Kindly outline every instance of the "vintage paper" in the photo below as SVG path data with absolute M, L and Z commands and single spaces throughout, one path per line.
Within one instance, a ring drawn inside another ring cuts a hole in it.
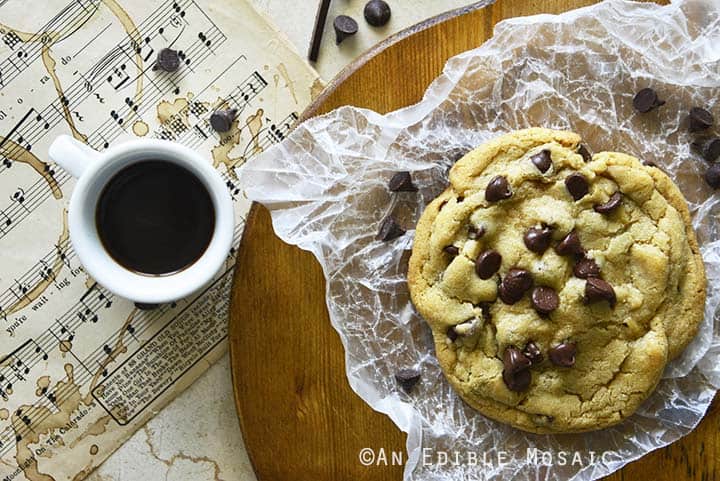
M 99 286 L 85 274 L 68 239 L 67 208 L 74 181 L 69 174 L 47 160 L 48 145 L 58 134 L 68 133 L 98 150 L 138 136 L 173 140 L 198 150 L 220 170 L 236 203 L 236 246 L 249 204 L 241 197 L 234 168 L 283 138 L 319 84 L 316 74 L 244 0 L 56 0 L 40 2 L 0 0 L 0 480 L 58 481 L 82 479 L 159 409 L 200 375 L 226 348 L 228 307 L 234 252 L 228 258 L 225 271 L 204 292 L 155 310 L 143 311 Z M 208 125 L 209 114 L 220 106 L 237 108 L 241 112 L 231 131 L 219 137 Z M 167 46 L 180 51 L 183 63 L 175 74 L 152 70 L 157 51 Z

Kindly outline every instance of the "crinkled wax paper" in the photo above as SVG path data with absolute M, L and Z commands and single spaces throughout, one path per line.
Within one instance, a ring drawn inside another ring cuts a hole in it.
M 514 479 L 595 479 L 687 434 L 699 423 L 720 384 L 720 324 L 715 315 L 720 297 L 720 197 L 701 180 L 707 164 L 691 150 L 686 115 L 690 106 L 704 106 L 720 117 L 720 2 L 687 0 L 664 6 L 613 0 L 557 16 L 545 15 L 513 19 L 497 24 L 493 38 L 480 47 L 452 58 L 418 104 L 386 115 L 347 106 L 301 124 L 285 141 L 242 168 L 241 177 L 248 197 L 271 208 L 275 231 L 283 240 L 314 253 L 327 276 L 327 303 L 332 322 L 346 349 L 347 375 L 353 389 L 373 408 L 388 415 L 408 435 L 405 480 Z M 415 224 L 426 204 L 447 186 L 447 170 L 459 156 L 500 133 L 532 126 L 568 129 L 580 133 L 592 151 L 621 151 L 658 164 L 676 180 L 689 202 L 709 277 L 706 317 L 696 341 L 667 370 L 656 391 L 630 419 L 615 427 L 586 435 L 532 435 L 490 420 L 467 407 L 446 383 L 434 355 L 430 331 L 411 305 L 405 275 Z M 634 92 L 650 85 L 668 102 L 656 111 L 641 115 L 632 110 Z M 382 219 L 392 211 L 409 230 L 406 236 L 386 244 L 374 239 Z M 421 192 L 390 194 L 386 186 L 389 176 L 400 170 L 412 171 Z M 423 378 L 410 396 L 398 389 L 392 374 L 402 367 L 419 367 Z M 386 88 L 403 89 L 402 83 Z

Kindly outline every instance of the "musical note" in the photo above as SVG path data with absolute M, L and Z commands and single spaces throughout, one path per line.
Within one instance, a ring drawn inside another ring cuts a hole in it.
M 126 83 L 130 81 L 130 77 L 126 71 L 127 66 L 123 63 L 118 67 L 114 67 L 111 74 L 107 77 L 107 82 L 111 84 L 116 91 L 121 89 Z
M 17 292 L 15 288 L 10 288 L 11 291 L 17 298 L 19 300 L 25 297 L 27 297 L 27 293 L 29 289 L 28 283 L 21 282 L 14 278 L 14 282 L 17 287 Z
M 22 41 L 15 31 L 10 31 L 2 36 L 2 40 L 6 45 L 12 49 L 13 49 Z
M 12 161 L 5 156 L 2 156 L 3 161 L 2 162 L 3 166 L 9 169 L 12 165 Z
M 43 361 L 47 361 L 49 357 L 47 353 L 42 347 L 33 341 L 36 345 L 35 352 L 37 354 L 43 353 L 41 357 Z
M 61 260 L 68 268 L 71 267 L 66 253 L 67 247 L 63 248 L 61 248 L 58 244 L 54 244 L 57 254 Z

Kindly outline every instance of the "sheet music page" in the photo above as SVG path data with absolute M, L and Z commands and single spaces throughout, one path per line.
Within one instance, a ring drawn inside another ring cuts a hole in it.
M 168 139 L 196 149 L 220 170 L 236 203 L 236 247 L 249 206 L 237 188 L 234 168 L 283 137 L 321 85 L 316 74 L 270 25 L 243 0 L 50 0 L 46 1 L 0 0 L 0 480 L 58 481 L 82 479 L 165 404 L 196 379 L 226 348 L 229 294 L 235 250 L 228 259 L 224 270 L 206 291 L 147 312 L 105 290 L 85 274 L 68 239 L 67 208 L 75 180 L 46 157 L 50 142 L 65 132 L 101 151 L 113 144 L 140 137 Z M 207 119 L 218 107 L 239 109 L 239 116 L 228 134 L 214 133 Z M 180 51 L 181 68 L 174 73 L 152 70 L 158 50 L 167 47 Z

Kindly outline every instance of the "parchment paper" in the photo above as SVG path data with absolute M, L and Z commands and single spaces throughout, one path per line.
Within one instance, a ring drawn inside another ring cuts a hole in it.
M 270 207 L 276 232 L 284 240 L 316 254 L 327 278 L 327 303 L 332 322 L 345 345 L 348 378 L 353 389 L 373 408 L 387 414 L 408 435 L 405 480 L 510 479 L 596 479 L 688 433 L 701 419 L 720 384 L 720 338 L 715 314 L 720 296 L 718 198 L 701 179 L 707 164 L 691 151 L 686 116 L 690 106 L 705 106 L 720 118 L 720 5 L 715 1 L 681 0 L 668 6 L 613 0 L 557 16 L 544 15 L 505 21 L 496 26 L 494 37 L 479 48 L 452 58 L 417 105 L 385 115 L 347 106 L 300 125 L 285 141 L 243 166 L 240 180 L 249 198 Z M 380 222 L 390 211 L 410 230 L 427 203 L 447 186 L 447 170 L 460 155 L 499 133 L 531 126 L 570 129 L 582 135 L 592 151 L 617 150 L 657 163 L 676 180 L 689 202 L 709 277 L 706 317 L 699 335 L 683 355 L 669 366 L 657 389 L 637 413 L 617 427 L 586 435 L 531 435 L 489 420 L 464 405 L 443 377 L 434 357 L 430 331 L 410 304 L 405 274 L 414 231 L 390 243 L 374 240 Z M 634 92 L 650 85 L 668 102 L 657 111 L 643 115 L 632 110 Z M 420 193 L 391 195 L 385 186 L 393 171 L 412 170 Z M 399 390 L 392 375 L 403 367 L 417 367 L 423 375 L 411 396 Z

